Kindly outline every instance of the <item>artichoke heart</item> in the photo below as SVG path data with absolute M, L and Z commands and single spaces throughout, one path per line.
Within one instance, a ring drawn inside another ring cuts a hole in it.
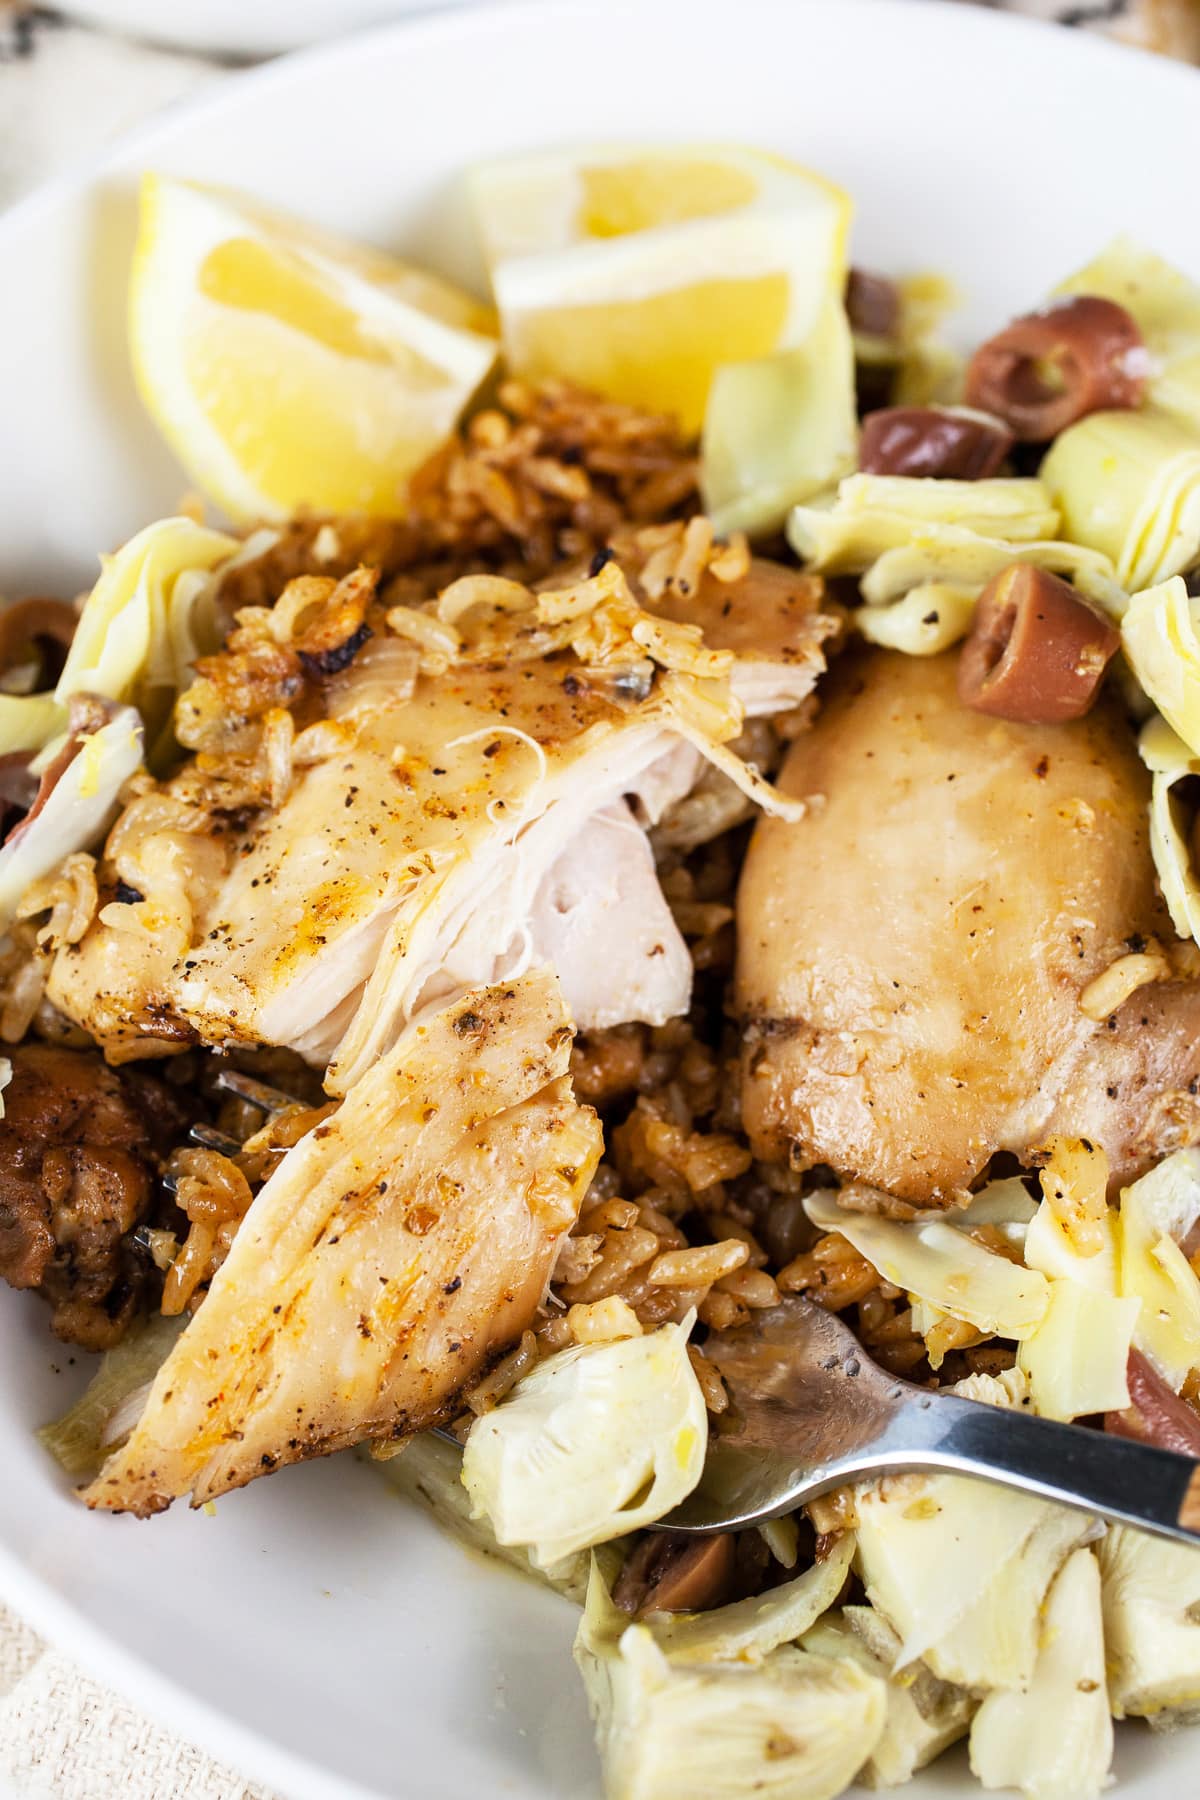
M 1128 591 L 1146 588 L 1190 569 L 1200 558 L 1200 438 L 1195 427 L 1150 406 L 1140 411 L 1094 412 L 1060 434 L 1041 466 L 1041 476 L 1061 514 L 1064 534 L 1075 542 L 1110 558 L 1121 586 Z
M 848 1786 L 873 1751 L 887 1723 L 886 1681 L 848 1657 L 830 1658 L 788 1645 L 774 1649 L 759 1661 L 709 1660 L 681 1665 L 661 1647 L 649 1625 L 633 1625 L 613 1606 L 599 1568 L 594 1562 L 587 1605 L 576 1640 L 575 1657 L 585 1684 L 602 1760 L 607 1800 L 739 1800 L 749 1792 L 781 1800 L 831 1800 Z
M 529 1545 L 539 1566 L 551 1569 L 576 1552 L 653 1523 L 688 1496 L 701 1477 L 707 1445 L 707 1412 L 687 1351 L 690 1318 L 681 1325 L 668 1324 L 644 1336 L 576 1346 L 550 1357 L 519 1383 L 509 1398 L 474 1422 L 464 1452 L 462 1478 L 477 1517 L 487 1517 L 501 1545 Z
M 45 896 L 31 891 L 33 884 L 52 874 L 68 857 L 93 845 L 113 820 L 125 784 L 143 762 L 143 734 L 140 716 L 131 706 L 121 706 L 97 732 L 71 741 L 78 746 L 39 809 L 10 832 L 0 851 L 0 928 L 7 925 L 26 901 L 26 909 L 38 910 L 45 902 Z M 64 754 L 70 755 L 70 747 L 64 742 Z
M 1153 717 L 1142 730 L 1138 743 L 1139 755 L 1151 774 L 1150 843 L 1155 870 L 1172 923 L 1179 936 L 1200 942 L 1200 887 L 1189 846 L 1190 816 L 1175 788 L 1189 777 L 1200 773 L 1200 760 L 1161 717 Z
M 1127 1359 L 1142 1305 L 1140 1297 L 1108 1295 L 1066 1277 L 1050 1281 L 1050 1303 L 1046 1316 L 1035 1332 L 1019 1346 L 1019 1365 L 1028 1378 L 1033 1409 L 1042 1416 L 1066 1421 L 1128 1407 Z
M 745 530 L 756 535 L 780 529 L 791 506 L 827 488 L 853 468 L 857 442 L 853 343 L 841 298 L 830 295 L 807 342 L 755 361 L 724 365 L 716 371 L 706 410 L 702 449 L 702 484 L 705 503 L 717 531 Z
M 1060 516 L 1038 479 L 996 477 L 975 481 L 858 474 L 843 479 L 835 493 L 796 506 L 789 516 L 788 535 L 794 551 L 818 572 L 859 575 L 863 606 L 854 623 L 868 641 L 912 655 L 931 656 L 957 642 L 969 632 L 976 598 L 995 575 L 1020 560 L 1068 578 L 1105 610 L 1119 616 L 1126 600 L 1107 554 L 1056 538 Z
M 1098 1547 L 1110 1701 L 1115 1717 L 1146 1717 L 1156 1728 L 1200 1721 L 1200 1551 L 1122 1526 L 1112 1526 Z
M 1119 1292 L 1140 1302 L 1132 1341 L 1148 1357 L 1177 1392 L 1193 1368 L 1200 1367 L 1200 1282 L 1179 1245 L 1169 1204 L 1163 1204 L 1162 1183 L 1156 1184 L 1157 1169 L 1123 1191 L 1116 1234 Z
M 858 1495 L 858 1568 L 871 1603 L 901 1639 L 900 1667 L 921 1659 L 942 1679 L 976 1693 L 1021 1687 L 1031 1679 L 1037 1656 L 1041 1608 L 1050 1583 L 1068 1554 L 1091 1530 L 1091 1520 L 1030 1496 L 950 1475 L 895 1479 Z
M 1006 1256 L 989 1251 L 953 1223 L 954 1214 L 905 1222 L 842 1211 L 831 1194 L 819 1192 L 805 1199 L 804 1208 L 809 1220 L 821 1230 L 840 1232 L 885 1278 L 925 1302 L 986 1331 L 1020 1339 L 1030 1335 L 1042 1321 L 1049 1303 L 1049 1287 L 1041 1274 L 1012 1263 Z

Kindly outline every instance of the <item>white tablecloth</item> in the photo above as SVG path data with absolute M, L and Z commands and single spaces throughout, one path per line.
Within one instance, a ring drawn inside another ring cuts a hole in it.
M 270 1800 L 263 1790 L 179 1740 L 85 1675 L 0 1606 L 0 1797 L 7 1786 L 14 1800 Z M 0 0 L 0 210 L 50 173 L 83 157 L 153 111 L 225 73 L 219 61 L 141 46 Z M 1071 5 L 1064 0 L 1009 0 L 1017 10 L 1123 36 L 1151 48 L 1200 59 L 1200 0 L 1097 0 Z

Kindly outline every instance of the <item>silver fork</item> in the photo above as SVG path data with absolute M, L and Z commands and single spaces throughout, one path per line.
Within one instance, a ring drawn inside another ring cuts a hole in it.
M 697 1490 L 659 1526 L 685 1532 L 713 1532 L 748 1526 L 794 1510 L 843 1483 L 900 1472 L 951 1471 L 1012 1487 L 1193 1545 L 1200 1543 L 1200 1461 L 1139 1443 L 930 1390 L 889 1375 L 870 1360 L 853 1334 L 834 1314 L 804 1298 L 787 1298 L 777 1307 L 754 1313 L 745 1325 L 709 1336 L 701 1352 L 722 1375 L 730 1396 L 729 1410 L 714 1419 L 704 1473 Z
M 257 1108 L 269 1119 L 297 1103 L 297 1097 L 236 1070 L 220 1070 L 215 1077 L 215 1086 Z M 236 1156 L 243 1148 L 242 1141 L 228 1133 L 203 1123 L 195 1123 L 187 1131 L 187 1141 L 194 1146 L 210 1149 L 230 1157 Z M 140 1225 L 132 1234 L 133 1241 L 144 1249 L 150 1249 L 150 1227 Z M 162 1185 L 173 1193 L 177 1191 L 178 1177 L 172 1173 L 161 1177 Z

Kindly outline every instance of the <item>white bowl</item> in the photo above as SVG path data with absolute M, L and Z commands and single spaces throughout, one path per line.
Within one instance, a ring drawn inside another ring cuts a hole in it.
M 409 13 L 430 11 L 439 6 L 460 4 L 463 0 L 250 0 L 172 0 L 168 8 L 159 0 L 74 0 L 65 9 L 70 15 L 102 29 L 181 49 L 245 56 L 265 56 Z
M 0 223 L 0 341 L 6 349 L 0 436 L 0 590 L 70 586 L 87 578 L 95 554 L 172 504 L 185 484 L 134 399 L 122 337 L 135 175 L 147 165 L 244 186 L 319 220 L 471 275 L 475 266 L 455 180 L 464 163 L 519 148 L 585 137 L 726 138 L 769 145 L 828 171 L 858 197 L 857 257 L 887 270 L 941 265 L 967 289 L 963 330 L 977 331 L 1026 306 L 1116 231 L 1129 228 L 1200 275 L 1186 173 L 1200 165 L 1200 77 L 1162 62 L 969 7 L 884 0 L 692 0 L 686 9 L 666 1 L 563 0 L 449 15 L 386 29 L 236 79 L 127 142 L 101 166 L 54 183 Z M 510 1795 L 515 1800 L 582 1800 L 598 1791 L 584 1704 L 568 1655 L 574 1617 L 566 1603 L 463 1552 L 396 1500 L 373 1472 L 347 1459 L 287 1472 L 221 1502 L 215 1520 L 179 1511 L 149 1524 L 86 1515 L 31 1436 L 78 1380 L 36 1302 L 0 1294 L 0 1591 L 73 1654 L 180 1730 L 293 1797 Z M 1130 1800 L 1168 1800 L 1200 1786 L 1200 1741 L 1157 1743 L 1133 1729 L 1122 1734 L 1118 1766 Z M 911 1788 L 913 1800 L 966 1789 L 960 1764 Z

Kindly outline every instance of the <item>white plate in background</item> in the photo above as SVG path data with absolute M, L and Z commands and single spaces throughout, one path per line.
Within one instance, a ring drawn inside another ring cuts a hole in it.
M 341 42 L 234 80 L 131 139 L 99 167 L 56 182 L 0 221 L 0 590 L 70 588 L 89 578 L 95 554 L 170 507 L 186 484 L 136 404 L 124 349 L 124 295 L 137 171 L 149 166 L 242 185 L 324 223 L 478 277 L 457 181 L 464 163 L 521 148 L 583 138 L 735 139 L 778 149 L 825 170 L 858 197 L 857 257 L 889 270 L 942 266 L 968 293 L 962 330 L 983 331 L 1031 302 L 1117 230 L 1131 229 L 1199 275 L 1200 255 L 1186 183 L 1200 162 L 1200 76 L 1172 65 L 970 7 L 888 0 L 559 0 L 449 14 Z M 402 1795 L 407 1800 L 589 1800 L 599 1791 L 583 1699 L 568 1653 L 575 1618 L 566 1603 L 464 1553 L 395 1499 L 371 1471 L 347 1459 L 290 1470 L 220 1502 L 215 1520 L 181 1511 L 148 1523 L 87 1515 L 72 1499 L 31 1435 L 77 1381 L 35 1301 L 0 1291 L 0 1592 L 72 1653 L 178 1729 L 296 1800 Z M 1200 1790 L 1200 1737 L 1158 1742 L 1137 1728 L 1119 1734 L 1125 1800 L 1168 1800 Z M 959 1764 L 914 1783 L 909 1800 L 966 1791 Z
M 409 14 L 435 11 L 465 0 L 166 0 L 72 0 L 64 9 L 68 15 L 98 27 L 149 42 L 207 53 L 252 57 L 267 56 Z

